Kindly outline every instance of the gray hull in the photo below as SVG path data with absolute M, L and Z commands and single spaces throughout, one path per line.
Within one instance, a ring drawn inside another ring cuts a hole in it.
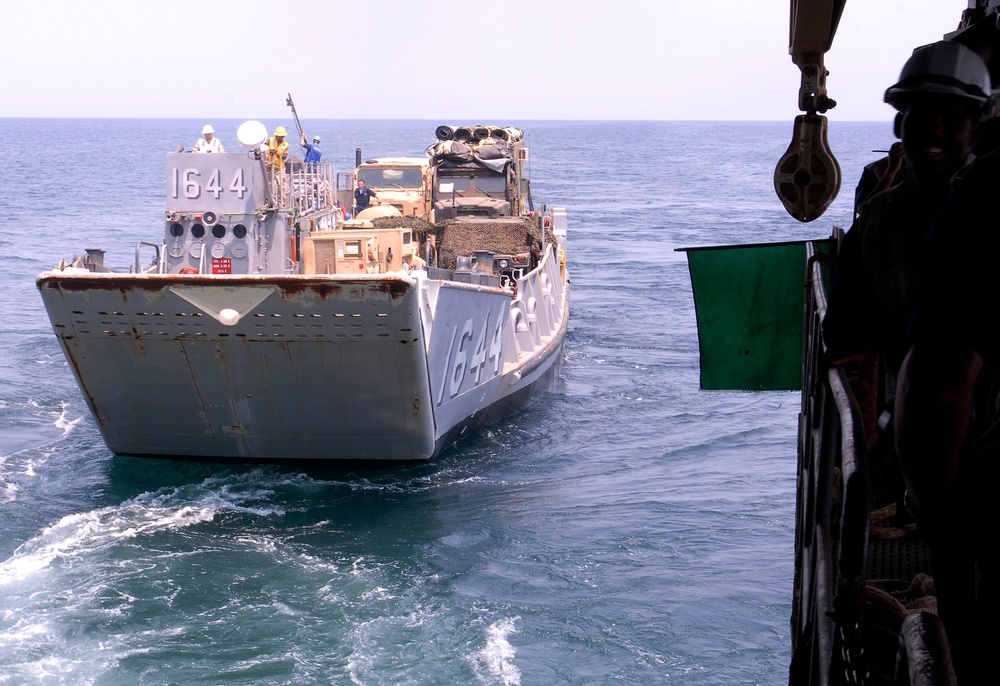
M 269 461 L 428 460 L 469 428 L 514 412 L 550 382 L 563 345 L 568 314 L 568 281 L 550 249 L 514 299 L 503 289 L 426 278 L 421 271 L 412 275 L 246 276 L 90 273 L 68 270 L 40 274 L 38 286 L 59 341 L 111 451 L 128 455 Z

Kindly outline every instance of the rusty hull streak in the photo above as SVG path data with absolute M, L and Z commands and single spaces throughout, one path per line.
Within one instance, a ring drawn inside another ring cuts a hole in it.
M 147 351 L 147 349 L 143 342 L 143 334 L 134 323 L 131 327 L 132 332 L 136 342 L 136 344 L 140 353 L 145 354 Z
M 94 397 L 84 383 L 80 368 L 77 364 L 75 359 L 69 352 L 67 347 L 63 344 L 63 348 L 64 356 L 68 363 L 71 367 L 75 376 L 78 381 L 78 385 L 85 397 L 85 401 L 88 405 L 94 417 L 97 421 L 98 426 L 103 438 L 105 435 L 105 426 L 108 418 L 98 413 L 98 406 Z
M 412 289 L 413 285 L 397 277 L 381 277 L 374 279 L 319 279 L 306 277 L 288 281 L 275 279 L 272 283 L 280 289 L 281 297 L 298 294 L 304 292 L 312 292 L 324 300 L 329 298 L 354 299 L 349 291 L 358 292 L 357 287 L 362 287 L 361 292 L 365 297 L 373 292 L 378 292 L 387 294 L 394 300 L 404 296 Z

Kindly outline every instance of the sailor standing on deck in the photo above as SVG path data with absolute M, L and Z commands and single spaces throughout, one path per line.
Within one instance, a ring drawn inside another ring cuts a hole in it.
M 210 124 L 206 124 L 202 130 L 203 137 L 198 140 L 193 149 L 193 152 L 202 153 L 224 153 L 225 151 L 219 139 L 214 137 L 214 129 Z
M 929 410 L 904 401 L 914 397 L 905 364 L 916 306 L 921 271 L 942 261 L 947 251 L 926 247 L 931 226 L 946 200 L 961 184 L 959 172 L 969 163 L 978 125 L 990 102 L 991 84 L 988 67 L 976 53 L 955 41 L 943 41 L 916 49 L 903 68 L 899 82 L 886 91 L 885 100 L 897 109 L 896 130 L 902 140 L 906 179 L 862 204 L 859 217 L 845 238 L 838 259 L 823 327 L 830 362 L 846 372 L 862 408 L 869 451 L 868 463 L 873 472 L 873 499 L 878 506 L 893 501 L 899 506 L 905 480 L 906 508 L 930 542 L 938 613 L 946 629 L 957 673 L 970 669 L 972 635 L 968 633 L 974 572 L 973 549 L 958 529 L 938 524 L 948 480 L 935 449 L 949 431 L 936 427 Z M 962 523 L 976 520 L 960 507 L 952 509 Z M 936 324 L 935 331 L 951 332 L 956 326 Z M 965 233 L 965 227 L 949 226 L 948 232 Z M 938 432 L 933 439 L 925 434 L 932 426 Z M 915 424 L 926 431 L 916 439 Z M 898 414 L 898 427 L 894 426 L 894 401 Z M 946 359 L 935 356 L 934 363 L 944 365 Z M 893 449 L 894 438 L 899 447 L 898 459 Z
M 274 184 L 276 195 L 279 205 L 284 205 L 285 193 L 285 161 L 288 153 L 289 145 L 285 138 L 287 132 L 283 126 L 279 126 L 275 129 L 274 136 L 268 140 L 268 162 L 271 168 L 272 178 Z
M 322 156 L 322 152 L 319 147 L 321 140 L 319 135 L 313 135 L 312 144 L 307 143 L 307 140 L 304 132 L 301 132 L 300 147 L 306 150 L 303 161 L 309 164 L 314 164 L 319 162 Z
M 269 139 L 268 146 L 268 160 L 270 165 L 276 174 L 283 173 L 285 169 L 285 160 L 287 156 L 289 145 L 285 138 L 287 132 L 283 126 L 278 126 L 275 130 L 273 137 Z
M 355 202 L 355 216 L 363 210 L 368 208 L 372 198 L 378 198 L 371 189 L 367 188 L 366 183 L 363 179 L 359 179 L 357 187 L 354 192 Z
M 917 49 L 903 67 L 899 82 L 887 89 L 884 100 L 898 110 L 894 130 L 901 137 L 906 179 L 862 204 L 860 215 L 845 238 L 838 257 L 823 328 L 830 363 L 844 366 L 861 404 L 869 446 L 874 441 L 876 420 L 885 408 L 891 413 L 897 374 L 906 350 L 904 342 L 912 311 L 924 242 L 932 221 L 948 193 L 952 176 L 970 162 L 978 120 L 982 117 L 991 91 L 989 71 L 980 57 L 958 42 L 942 41 Z

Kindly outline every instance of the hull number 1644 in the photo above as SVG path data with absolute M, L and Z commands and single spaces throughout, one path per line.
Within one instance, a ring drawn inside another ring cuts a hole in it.
M 203 193 L 212 196 L 218 202 L 227 191 L 235 194 L 238 199 L 243 200 L 246 196 L 249 190 L 245 182 L 243 168 L 237 168 L 227 186 L 223 182 L 221 169 L 215 168 L 207 171 L 207 175 L 203 175 L 202 170 L 191 168 L 181 169 L 175 166 L 172 170 L 170 194 L 172 198 L 177 199 L 182 197 L 189 200 L 196 200 L 201 198 Z

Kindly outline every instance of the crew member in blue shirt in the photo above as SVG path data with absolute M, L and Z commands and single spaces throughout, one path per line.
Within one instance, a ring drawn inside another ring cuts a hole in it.
M 366 182 L 362 179 L 358 179 L 358 185 L 354 192 L 355 202 L 355 216 L 363 210 L 368 208 L 372 198 L 377 198 L 376 194 L 370 189 L 366 187 Z
M 315 135 L 312 140 L 312 144 L 308 144 L 304 131 L 301 134 L 300 146 L 307 151 L 304 156 L 304 161 L 307 163 L 317 163 L 321 160 L 322 152 L 319 147 L 321 140 L 319 135 Z

